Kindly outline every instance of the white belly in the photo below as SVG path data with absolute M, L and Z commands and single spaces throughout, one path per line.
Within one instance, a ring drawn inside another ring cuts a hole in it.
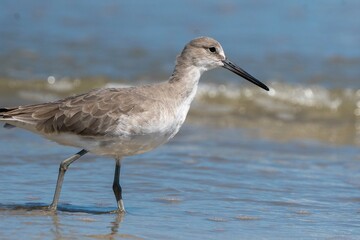
M 105 155 L 114 157 L 118 157 L 129 156 L 144 153 L 153 149 L 167 142 L 175 133 L 171 132 L 166 133 L 157 133 L 155 132 L 151 134 L 142 135 L 120 136 L 115 136 L 105 137 L 101 136 L 97 137 L 84 137 L 69 133 L 65 133 L 48 136 L 44 137 L 61 144 L 64 145 L 77 147 L 85 149 L 88 151 L 98 155 Z

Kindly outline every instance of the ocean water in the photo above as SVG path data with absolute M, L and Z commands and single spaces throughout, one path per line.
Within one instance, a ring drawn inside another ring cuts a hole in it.
M 228 57 L 270 87 L 270 92 L 265 92 L 222 68 L 205 73 L 200 82 L 198 92 L 185 124 L 177 136 L 167 144 L 150 153 L 126 158 L 123 163 L 121 179 L 127 213 L 123 215 L 107 213 L 116 208 L 112 187 L 114 160 L 88 154 L 74 163 L 66 174 L 57 215 L 38 209 L 51 203 L 55 186 L 59 163 L 79 149 L 60 146 L 20 129 L 0 129 L 0 239 L 7 239 L 300 239 L 360 239 L 360 148 L 360 22 L 357 17 L 360 4 L 356 1 L 317 1 L 309 2 L 287 1 L 185 1 L 170 3 L 163 1 L 150 2 L 84 1 L 3 1 L 0 11 L 0 106 L 10 106 L 56 100 L 63 97 L 101 87 L 120 87 L 163 81 L 171 74 L 176 56 L 187 42 L 197 36 L 212 36 L 221 42 Z

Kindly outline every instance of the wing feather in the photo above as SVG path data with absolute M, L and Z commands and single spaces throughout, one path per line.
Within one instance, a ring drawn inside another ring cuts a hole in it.
M 57 101 L 49 103 L 24 106 L 0 111 L 0 119 L 11 125 L 16 125 L 16 123 L 21 123 L 32 124 L 37 130 L 46 134 L 55 134 L 61 132 L 68 132 L 88 136 L 99 136 L 111 134 L 115 129 L 119 120 L 126 121 L 121 123 L 126 125 L 130 115 L 142 114 L 145 110 L 142 104 L 151 100 L 136 92 L 130 93 L 134 88 L 125 88 L 123 89 L 108 89 L 94 90 L 85 94 L 70 97 Z

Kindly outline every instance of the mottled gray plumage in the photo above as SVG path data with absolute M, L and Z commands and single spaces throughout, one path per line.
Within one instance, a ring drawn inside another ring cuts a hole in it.
M 74 133 L 75 134 L 88 137 L 111 136 L 114 132 L 117 126 L 119 118 L 122 117 L 122 123 L 125 127 L 124 132 L 141 134 L 139 127 L 130 125 L 131 117 L 133 116 L 138 118 L 149 113 L 153 109 L 146 109 L 150 106 L 162 105 L 164 101 L 153 99 L 151 95 L 146 89 L 150 89 L 152 86 L 144 86 L 138 88 L 134 87 L 128 88 L 113 88 L 94 90 L 84 94 L 70 97 L 57 101 L 49 103 L 22 106 L 1 111 L 0 114 L 3 120 L 14 126 L 21 126 L 25 124 L 31 129 L 42 134 Z M 144 124 L 139 122 L 140 126 Z M 143 119 L 144 122 L 149 120 Z
M 114 157 L 116 161 L 114 184 L 114 189 L 119 211 L 124 211 L 121 194 L 121 188 L 119 184 L 120 166 L 121 157 L 147 152 L 166 142 L 176 134 L 184 121 L 196 92 L 199 79 L 203 72 L 218 67 L 223 67 L 241 76 L 268 91 L 266 86 L 240 68 L 228 61 L 221 46 L 216 40 L 206 37 L 200 37 L 189 42 L 178 57 L 175 68 L 172 75 L 168 81 L 155 84 L 126 88 L 112 88 L 95 90 L 53 102 L 10 108 L 0 108 L 0 121 L 4 122 L 7 129 L 13 126 L 24 128 L 61 144 L 82 148 L 80 152 L 72 157 L 63 161 L 61 165 L 54 200 L 50 207 L 52 210 L 56 210 L 58 200 L 65 171 L 71 163 L 89 151 L 96 154 Z

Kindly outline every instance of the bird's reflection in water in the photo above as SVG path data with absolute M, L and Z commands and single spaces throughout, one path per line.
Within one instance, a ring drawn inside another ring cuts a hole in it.
M 20 205 L 10 204 L 0 204 L 0 211 L 13 211 L 14 214 L 19 215 L 26 215 L 28 218 L 30 211 L 32 216 L 37 217 L 42 216 L 51 217 L 52 221 L 52 227 L 51 231 L 54 235 L 54 239 L 65 239 L 64 232 L 66 232 L 65 235 L 70 231 L 64 228 L 65 224 L 61 223 L 67 215 L 63 215 L 62 213 L 68 213 L 72 214 L 79 213 L 84 213 L 89 214 L 95 218 L 98 215 L 108 215 L 113 217 L 106 229 L 110 229 L 110 232 L 105 234 L 93 234 L 88 236 L 99 237 L 109 239 L 114 239 L 119 236 L 119 232 L 120 224 L 125 219 L 125 213 L 121 212 L 119 213 L 111 209 L 91 207 L 87 207 L 70 205 L 63 205 L 59 206 L 58 211 L 50 211 L 48 205 L 41 203 L 33 203 L 29 204 L 24 204 Z M 84 218 L 82 221 L 87 221 L 89 220 Z

